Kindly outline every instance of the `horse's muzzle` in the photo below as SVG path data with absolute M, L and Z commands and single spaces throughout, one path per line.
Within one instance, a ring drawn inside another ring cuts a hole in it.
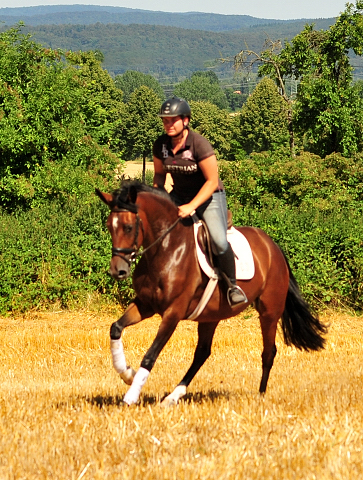
M 114 279 L 119 280 L 123 280 L 127 278 L 130 274 L 130 264 L 124 259 L 117 256 L 115 256 L 111 258 L 109 273 Z

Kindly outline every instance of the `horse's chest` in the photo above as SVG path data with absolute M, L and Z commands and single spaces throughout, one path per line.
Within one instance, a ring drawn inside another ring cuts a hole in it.
M 159 283 L 161 282 L 157 275 L 149 274 L 149 271 L 139 272 L 135 271 L 133 279 L 134 288 L 136 292 L 139 299 L 146 303 L 158 303 L 163 295 L 163 285 Z

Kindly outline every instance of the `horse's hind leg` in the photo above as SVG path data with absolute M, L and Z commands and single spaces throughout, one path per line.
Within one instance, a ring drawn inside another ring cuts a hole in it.
M 136 372 L 129 366 L 127 366 L 121 336 L 123 329 L 128 326 L 133 325 L 148 317 L 152 316 L 154 312 L 148 310 L 136 297 L 135 301 L 130 304 L 121 318 L 112 324 L 110 331 L 110 342 L 113 365 L 115 369 L 126 384 L 131 385 L 132 382 Z
M 211 347 L 213 338 L 218 322 L 209 323 L 198 323 L 198 341 L 192 364 L 182 380 L 170 395 L 169 395 L 162 401 L 161 405 L 166 407 L 174 405 L 178 403 L 179 399 L 183 397 L 186 393 L 187 386 L 189 385 L 196 374 L 211 354 Z
M 266 390 L 270 372 L 277 352 L 275 341 L 278 321 L 281 315 L 276 316 L 276 312 L 270 313 L 262 307 L 260 303 L 257 309 L 260 314 L 260 322 L 263 340 L 262 365 L 262 375 L 259 392 L 263 394 Z

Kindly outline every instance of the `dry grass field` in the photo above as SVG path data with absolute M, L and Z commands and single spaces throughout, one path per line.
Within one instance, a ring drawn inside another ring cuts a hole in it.
M 116 312 L 106 314 L 61 312 L 35 313 L 19 318 L 0 318 L 1 363 L 0 368 L 0 479 L 65 479 L 69 480 L 92 479 L 192 480 L 263 479 L 363 479 L 363 318 L 339 314 L 325 314 L 322 318 L 331 324 L 326 351 L 318 353 L 305 353 L 284 346 L 280 334 L 277 340 L 278 351 L 265 397 L 259 396 L 261 337 L 257 316 L 252 309 L 245 314 L 221 323 L 217 330 L 212 355 L 192 383 L 185 398 L 175 408 L 163 409 L 158 403 L 180 380 L 191 361 L 196 341 L 196 324 L 183 321 L 159 358 L 142 393 L 140 405 L 129 407 L 123 406 L 122 397 L 127 388 L 112 369 L 108 335 L 109 326 L 118 317 Z M 126 330 L 123 337 L 127 361 L 136 368 L 155 334 L 159 319 L 155 317 Z

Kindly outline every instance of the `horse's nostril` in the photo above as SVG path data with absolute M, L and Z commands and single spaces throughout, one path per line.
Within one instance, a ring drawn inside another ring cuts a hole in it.
M 124 270 L 117 270 L 115 271 L 110 268 L 108 272 L 110 276 L 111 276 L 114 278 L 119 280 L 122 279 L 126 278 L 128 276 L 128 272 Z

